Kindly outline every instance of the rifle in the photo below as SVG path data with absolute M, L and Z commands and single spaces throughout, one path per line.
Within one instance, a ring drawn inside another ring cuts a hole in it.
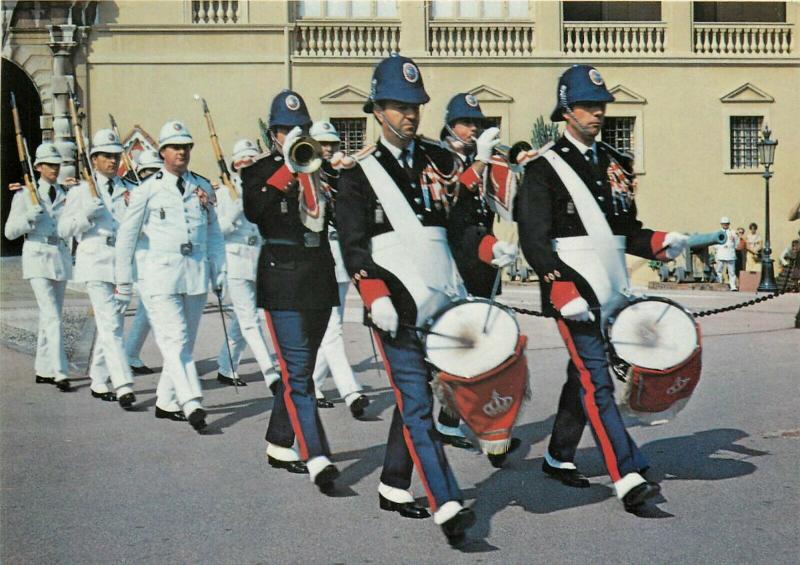
M 11 92 L 11 104 L 13 120 L 15 130 L 17 147 L 20 164 L 23 174 L 24 183 L 28 191 L 34 206 L 39 206 L 39 200 L 35 186 L 33 182 L 34 176 L 33 168 L 31 165 L 29 153 L 27 150 L 27 143 L 22 134 L 18 111 L 16 104 L 14 92 Z
M 77 153 L 82 165 L 81 170 L 81 176 L 88 186 L 90 193 L 93 198 L 98 198 L 97 188 L 94 179 L 94 174 L 88 154 L 86 150 L 82 129 L 78 117 L 76 108 L 77 104 L 74 91 L 70 89 L 69 94 L 69 111 L 78 150 Z
M 204 114 L 207 124 L 211 140 L 212 147 L 220 172 L 220 178 L 223 184 L 228 188 L 231 199 L 235 201 L 238 197 L 238 194 L 230 176 L 218 138 L 206 100 L 195 93 L 194 98 L 201 102 Z
M 122 160 L 127 170 L 131 172 L 135 179 L 136 184 L 140 186 L 141 181 L 128 154 L 123 144 Z M 112 114 L 109 114 L 109 116 L 112 128 L 116 136 L 120 139 L 120 143 L 122 143 L 122 139 L 116 122 Z

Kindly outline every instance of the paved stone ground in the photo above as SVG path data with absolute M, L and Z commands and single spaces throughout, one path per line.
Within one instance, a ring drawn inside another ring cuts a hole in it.
M 265 460 L 263 435 L 272 401 L 251 358 L 240 371 L 250 385 L 237 391 L 216 384 L 216 355 L 222 342 L 218 314 L 204 314 L 195 357 L 203 380 L 211 433 L 200 436 L 187 425 L 153 418 L 157 375 L 137 378 L 138 411 L 129 413 L 90 397 L 86 378 L 76 378 L 77 391 L 66 395 L 49 386 L 33 384 L 32 357 L 3 346 L 0 370 L 0 530 L 2 563 L 513 563 L 796 563 L 800 548 L 800 425 L 797 414 L 800 331 L 791 328 L 800 298 L 789 295 L 743 310 L 702 319 L 705 373 L 696 394 L 677 420 L 665 426 L 630 428 L 662 483 L 664 496 L 646 519 L 626 514 L 616 500 L 589 432 L 584 435 L 576 462 L 592 481 L 591 489 L 569 489 L 543 476 L 540 468 L 568 358 L 552 321 L 523 316 L 520 323 L 530 339 L 528 353 L 535 395 L 522 411 L 516 431 L 524 444 L 501 471 L 492 468 L 481 454 L 447 447 L 447 453 L 466 498 L 479 517 L 462 551 L 450 549 L 432 520 L 412 521 L 378 510 L 376 490 L 393 401 L 386 377 L 374 363 L 366 329 L 361 324 L 357 297 L 350 296 L 344 333 L 351 361 L 372 400 L 365 421 L 354 421 L 340 400 L 321 415 L 342 475 L 333 497 L 321 495 L 305 477 L 270 469 Z M 662 292 L 695 309 L 728 305 L 750 296 L 724 292 Z M 516 286 L 506 290 L 504 301 L 538 309 L 538 290 Z M 149 339 L 142 356 L 155 369 L 162 365 L 156 346 Z M 329 380 L 325 392 L 336 398 Z M 424 493 L 415 478 L 415 493 Z

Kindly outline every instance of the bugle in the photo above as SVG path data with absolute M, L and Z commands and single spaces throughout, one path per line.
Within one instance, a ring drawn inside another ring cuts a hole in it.
M 300 136 L 291 146 L 287 158 L 292 169 L 300 173 L 311 173 L 319 169 L 322 164 L 322 148 L 319 142 L 308 136 Z

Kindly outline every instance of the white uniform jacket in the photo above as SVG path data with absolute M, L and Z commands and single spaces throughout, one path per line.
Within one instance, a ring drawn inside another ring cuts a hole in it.
M 119 177 L 112 179 L 113 191 L 110 195 L 107 188 L 108 178 L 96 173 L 95 180 L 98 196 L 105 206 L 93 219 L 87 216 L 94 209 L 93 200 L 88 184 L 82 182 L 69 191 L 65 210 L 58 223 L 59 234 L 64 238 L 74 237 L 79 243 L 76 254 L 75 269 L 75 280 L 80 282 L 97 281 L 114 283 L 115 238 L 121 219 L 125 213 L 124 197 L 127 187 Z
M 262 242 L 258 227 L 246 219 L 242 212 L 242 191 L 240 178 L 236 175 L 232 177 L 239 197 L 234 201 L 227 187 L 222 186 L 216 191 L 217 203 L 217 211 L 220 226 L 225 242 L 227 273 L 227 278 L 255 281 L 258 259 Z
M 132 190 L 127 211 L 117 234 L 115 276 L 117 284 L 134 283 L 133 263 L 141 230 L 147 235 L 148 246 L 137 262 L 140 291 L 146 295 L 171 294 L 199 295 L 207 293 L 212 276 L 225 270 L 225 255 L 224 242 L 213 203 L 214 198 L 213 189 L 207 180 L 190 172 L 182 174 L 184 192 L 182 196 L 177 186 L 178 177 L 163 169 Z
M 715 256 L 718 261 L 735 261 L 736 257 L 736 235 L 732 230 L 728 229 L 726 231 L 726 243 L 716 246 L 716 252 Z
M 66 194 L 61 185 L 56 185 L 56 198 L 51 204 L 49 195 L 50 185 L 45 181 L 39 179 L 37 191 L 43 212 L 34 225 L 27 221 L 28 213 L 34 207 L 27 189 L 21 189 L 14 196 L 5 228 L 5 236 L 12 240 L 24 235 L 26 239 L 23 245 L 22 257 L 23 279 L 44 278 L 60 281 L 70 280 L 72 275 L 72 260 L 68 244 L 59 236 L 57 227 L 59 218 L 65 210 Z

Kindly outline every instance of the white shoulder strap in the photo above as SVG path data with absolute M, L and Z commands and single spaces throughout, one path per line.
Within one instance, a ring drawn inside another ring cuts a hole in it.
M 395 232 L 411 234 L 421 230 L 423 226 L 417 218 L 402 192 L 393 179 L 372 154 L 358 161 L 362 168 L 373 190 L 381 203 L 385 213 Z

